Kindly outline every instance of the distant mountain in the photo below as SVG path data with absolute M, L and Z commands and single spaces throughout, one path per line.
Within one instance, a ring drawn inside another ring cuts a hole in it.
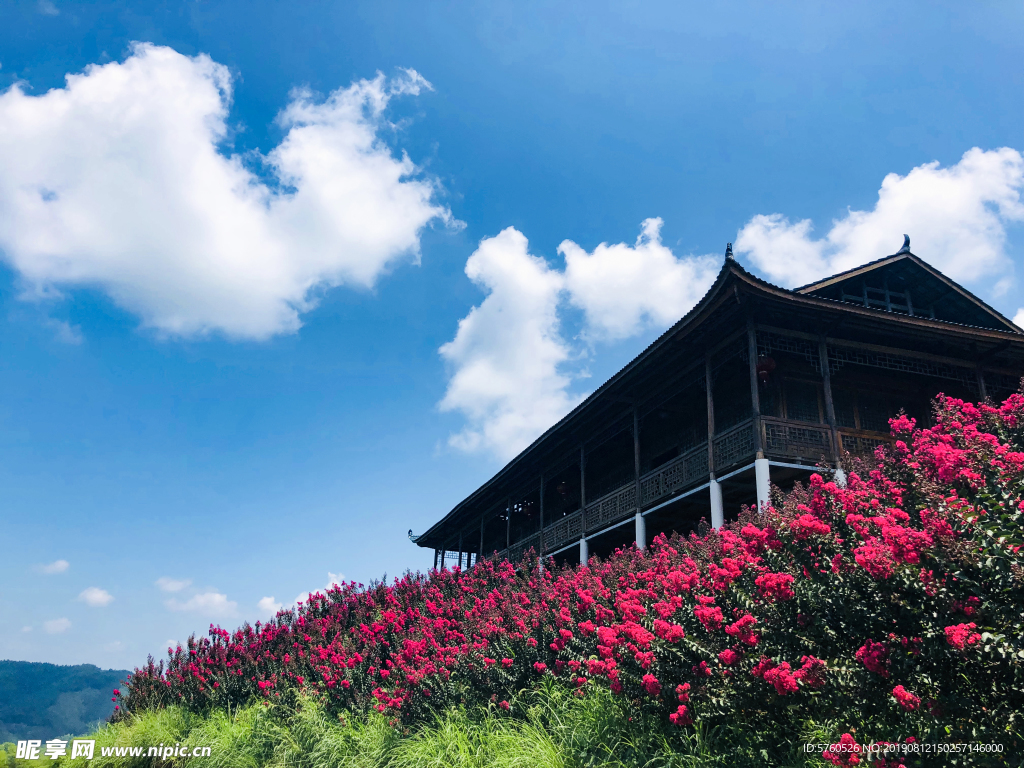
M 113 713 L 112 691 L 130 674 L 127 670 L 103 670 L 93 665 L 59 666 L 54 664 L 13 661 L 0 661 L 0 743 L 28 739 L 48 739 L 70 734 L 84 734 Z

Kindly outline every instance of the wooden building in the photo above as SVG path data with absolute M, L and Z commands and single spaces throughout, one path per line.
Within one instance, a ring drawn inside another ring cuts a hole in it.
M 866 455 L 890 439 L 888 419 L 903 411 L 928 425 L 931 399 L 939 392 L 971 400 L 1000 399 L 1017 390 L 1024 374 L 1024 330 L 911 253 L 907 239 L 897 254 L 794 290 L 776 287 L 749 273 L 732 258 L 731 245 L 716 281 L 697 305 L 650 346 L 415 541 L 435 551 L 435 566 L 467 565 L 495 553 L 516 560 L 529 548 L 562 561 L 580 561 L 634 542 L 644 548 L 658 532 L 690 532 L 703 517 L 718 527 L 744 504 L 767 503 L 770 482 L 786 487 L 825 463 L 841 478 L 845 454 Z

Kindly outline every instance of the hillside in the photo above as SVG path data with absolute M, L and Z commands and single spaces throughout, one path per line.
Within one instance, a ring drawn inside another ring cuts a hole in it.
M 842 485 L 814 473 L 808 485 L 774 495 L 772 506 L 700 535 L 656 539 L 645 552 L 631 547 L 581 566 L 539 568 L 531 555 L 519 563 L 484 560 L 477 567 L 407 575 L 391 584 L 342 585 L 270 620 L 232 632 L 216 627 L 136 671 L 120 693 L 117 722 L 96 737 L 106 744 L 182 741 L 199 746 L 216 740 L 224 753 L 252 749 L 252 765 L 339 765 L 361 733 L 391 740 L 399 754 L 421 743 L 466 743 L 467 754 L 520 755 L 508 765 L 541 764 L 499 744 L 532 728 L 550 737 L 556 765 L 682 765 L 700 753 L 728 766 L 855 765 L 867 758 L 887 767 L 927 765 L 935 754 L 947 765 L 1020 765 L 1024 703 L 1024 612 L 1024 394 L 996 406 L 938 397 L 933 427 L 921 430 L 906 415 L 892 420 L 893 445 L 879 447 L 871 464 L 855 462 Z M 323 763 L 277 760 L 312 728 L 340 750 Z M 457 765 L 457 760 L 409 762 L 383 752 L 366 765 Z M 465 765 L 497 765 L 490 757 Z
M 113 712 L 114 704 L 110 693 L 130 674 L 127 670 L 103 670 L 93 665 L 60 666 L 46 663 L 0 660 L 0 743 L 26 739 L 47 739 L 66 734 L 88 732 Z

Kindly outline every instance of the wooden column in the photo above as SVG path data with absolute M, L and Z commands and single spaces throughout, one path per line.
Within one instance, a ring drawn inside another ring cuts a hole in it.
M 756 330 L 752 317 L 747 317 L 747 326 L 748 350 L 752 409 L 754 432 L 754 443 L 756 454 L 756 459 L 764 459 L 763 440 L 759 394 L 759 385 L 757 373 L 757 343 Z
M 458 540 L 458 565 L 461 569 L 463 566 L 463 535 L 461 531 Z
M 585 482 L 585 450 L 583 445 L 581 443 L 580 450 L 580 491 L 581 499 L 580 503 L 581 509 L 585 509 L 586 505 Z
M 708 428 L 709 497 L 711 517 L 711 523 L 714 528 L 720 528 L 724 523 L 724 508 L 721 488 L 716 478 L 714 459 L 714 440 L 715 430 L 713 392 L 713 371 L 710 354 L 705 356 L 705 375 Z
M 434 551 L 433 569 L 437 571 L 438 563 L 440 552 L 436 547 Z
M 585 449 L 583 443 L 580 446 L 580 490 L 581 528 L 580 551 L 580 561 L 582 565 L 586 566 L 588 562 L 589 552 L 586 537 L 586 506 L 585 483 Z
M 984 373 L 982 368 L 979 364 L 976 370 L 979 393 L 979 399 L 986 400 L 988 396 L 987 389 L 984 377 Z
M 838 465 L 842 450 L 841 442 L 838 432 L 831 383 L 831 377 L 827 351 L 827 344 L 825 336 L 821 334 L 818 346 L 819 364 L 822 374 L 826 419 L 831 432 L 835 459 Z
M 710 354 L 706 354 L 705 359 L 706 368 L 705 381 L 708 427 L 708 467 L 711 478 L 714 478 L 715 474 L 713 445 L 715 429 L 713 397 L 713 373 Z
M 637 496 L 636 497 L 637 508 L 641 507 L 640 486 L 640 456 L 639 433 L 639 420 L 637 407 L 634 404 L 633 411 L 633 433 L 634 455 L 634 462 L 635 480 Z
M 480 536 L 480 541 L 479 552 L 477 560 L 481 559 L 484 555 L 484 540 L 485 528 L 487 517 L 486 513 L 481 517 Z
M 633 412 L 633 431 L 634 453 L 635 487 L 636 510 L 635 517 L 635 543 L 639 550 L 646 550 L 646 532 L 645 521 L 642 515 L 642 493 L 640 467 L 639 417 L 637 407 L 634 403 Z
M 510 538 L 511 516 L 512 512 L 511 497 L 507 497 L 506 516 L 506 551 L 510 546 Z
M 539 531 L 540 539 L 538 547 L 538 555 L 543 558 L 544 546 L 544 530 L 545 526 L 544 513 L 544 474 L 542 473 L 540 477 L 539 492 Z

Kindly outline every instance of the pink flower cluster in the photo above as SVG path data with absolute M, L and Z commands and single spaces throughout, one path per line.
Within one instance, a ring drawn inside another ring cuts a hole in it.
M 986 587 L 989 572 L 979 567 L 963 580 L 964 554 L 985 547 L 1018 564 L 1022 553 L 979 529 L 975 522 L 990 514 L 975 492 L 983 483 L 1006 515 L 1019 514 L 1024 476 L 1024 397 L 1015 396 L 999 407 L 941 399 L 935 426 L 922 431 L 908 420 L 894 420 L 895 446 L 878 450 L 878 466 L 849 474 L 844 488 L 814 473 L 807 486 L 793 490 L 779 509 L 743 511 L 739 520 L 705 536 L 659 537 L 646 552 L 627 547 L 585 566 L 539 569 L 534 556 L 517 563 L 483 560 L 471 570 L 452 569 L 407 575 L 389 584 L 337 586 L 266 622 L 231 631 L 211 626 L 208 635 L 169 650 L 168 660 L 138 669 L 115 695 L 122 713 L 175 703 L 199 710 L 280 699 L 294 689 L 318 696 L 338 711 L 375 709 L 408 721 L 432 716 L 439 708 L 477 701 L 502 705 L 545 678 L 584 694 L 594 686 L 606 687 L 626 702 L 658 711 L 666 721 L 682 728 L 721 708 L 760 710 L 785 698 L 786 706 L 815 707 L 832 686 L 844 686 L 842 700 L 877 701 L 889 690 L 883 679 L 929 680 L 926 703 L 901 685 L 891 690 L 903 712 L 938 718 L 946 695 L 968 700 L 958 681 L 985 678 L 1000 662 L 978 663 L 979 624 L 992 633 L 1002 587 Z M 843 740 L 826 759 L 837 765 L 852 765 L 859 759 Z M 836 673 L 857 662 L 872 674 L 850 675 Z
M 976 645 L 981 639 L 981 635 L 974 631 L 976 627 L 975 623 L 960 624 L 946 627 L 944 631 L 948 644 L 958 650 L 963 650 L 969 646 Z

